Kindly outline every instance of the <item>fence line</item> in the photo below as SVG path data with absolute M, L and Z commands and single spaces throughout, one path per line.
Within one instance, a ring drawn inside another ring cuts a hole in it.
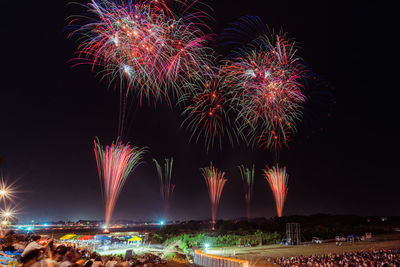
M 246 260 L 237 259 L 218 256 L 217 255 L 207 254 L 199 250 L 195 250 L 194 253 L 194 262 L 195 266 L 208 267 L 249 267 L 249 262 Z

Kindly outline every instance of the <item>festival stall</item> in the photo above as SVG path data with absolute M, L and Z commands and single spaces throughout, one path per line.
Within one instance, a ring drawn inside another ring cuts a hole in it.
M 84 235 L 80 237 L 79 240 L 82 241 L 86 241 L 93 240 L 94 239 L 94 235 Z
M 137 236 L 133 236 L 133 237 L 127 240 L 129 244 L 133 244 L 137 246 L 137 247 L 141 245 L 142 241 L 142 238 L 141 238 Z
M 69 240 L 76 236 L 76 234 L 67 234 L 65 235 L 61 237 L 60 236 L 60 240 L 64 241 Z

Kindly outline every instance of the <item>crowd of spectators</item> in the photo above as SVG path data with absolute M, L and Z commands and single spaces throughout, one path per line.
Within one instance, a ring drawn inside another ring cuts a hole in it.
M 400 249 L 381 249 L 377 250 L 373 250 L 353 252 L 349 252 L 338 254 L 331 254 L 320 256 L 301 256 L 282 258 L 278 258 L 274 260 L 274 263 L 284 267 L 289 266 L 325 266 L 330 267 L 337 266 L 354 267 L 363 266 L 367 267 L 384 266 L 396 267 L 400 266 Z
M 38 235 L 29 236 L 19 235 L 10 230 L 8 233 L 0 237 L 0 266 L 42 267 L 71 267 L 75 266 L 90 267 L 117 267 L 144 266 L 148 267 L 153 266 L 157 266 L 168 263 L 157 256 L 152 254 L 138 255 L 134 255 L 126 259 L 121 255 L 107 256 L 103 256 L 85 249 L 80 248 L 72 244 L 67 245 L 63 244 L 57 244 L 54 240 L 49 238 L 44 240 Z
M 73 267 L 77 266 L 88 267 L 119 267 L 142 266 L 144 267 L 157 266 L 167 263 L 156 255 L 149 254 L 141 255 L 142 256 L 134 255 L 128 258 L 124 258 L 116 255 L 112 256 L 102 256 L 94 252 L 71 245 L 58 244 L 49 238 L 44 240 L 38 235 L 27 236 L 17 234 L 11 230 L 7 234 L 0 236 L 0 266 L 42 267 Z M 400 267 L 400 249 L 381 249 L 377 250 L 373 250 L 324 255 L 320 256 L 302 256 L 277 258 L 272 261 L 279 266 L 323 266 L 332 267 L 340 266 L 351 267 L 361 266 L 370 267 L 381 266 Z

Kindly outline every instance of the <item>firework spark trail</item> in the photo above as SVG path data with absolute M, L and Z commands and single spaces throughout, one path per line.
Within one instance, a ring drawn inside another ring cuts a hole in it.
M 206 182 L 206 183 L 208 190 L 211 203 L 212 223 L 212 230 L 215 230 L 215 223 L 217 211 L 222 191 L 227 179 L 224 178 L 225 174 L 225 172 L 219 172 L 210 162 L 210 167 L 201 168 L 202 174 Z
M 301 118 L 302 107 L 306 100 L 304 93 L 303 81 L 307 78 L 307 71 L 298 55 L 295 43 L 287 39 L 284 33 L 273 35 L 263 34 L 258 29 L 258 36 L 252 41 L 236 50 L 231 59 L 225 60 L 222 69 L 227 86 L 232 88 L 234 92 L 232 103 L 238 113 L 238 120 L 241 126 L 239 130 L 249 139 L 249 143 L 256 144 L 264 148 L 277 148 L 287 144 L 290 135 L 296 131 L 295 125 Z M 241 30 L 251 28 L 242 26 Z M 249 39 L 250 34 L 244 36 Z
M 163 173 L 162 168 L 156 159 L 153 159 L 154 164 L 155 163 L 158 175 L 160 179 L 160 191 L 164 204 L 164 220 L 167 220 L 169 207 L 169 201 L 172 195 L 175 188 L 175 186 L 171 181 L 172 176 L 173 158 L 171 157 L 170 159 L 168 158 L 165 159 L 164 167 L 164 171 Z
M 132 147 L 129 145 L 125 145 L 118 141 L 109 146 L 102 147 L 98 141 L 94 140 L 94 149 L 100 182 L 101 183 L 105 201 L 105 223 L 107 227 L 110 223 L 113 212 L 120 193 L 128 177 L 135 169 L 140 164 L 146 149 L 140 149 L 137 147 Z
M 284 47 L 290 45 L 277 35 L 276 46 L 267 51 L 263 51 L 256 48 L 249 51 L 244 57 L 240 58 L 225 67 L 228 82 L 232 85 L 236 92 L 233 102 L 237 108 L 239 119 L 247 129 L 255 130 L 260 126 L 262 134 L 256 133 L 256 140 L 259 145 L 267 147 L 276 147 L 287 142 L 289 134 L 294 131 L 294 126 L 300 115 L 300 108 L 305 99 L 301 91 L 300 83 L 298 81 L 301 77 L 302 70 L 295 61 L 289 62 L 296 66 L 289 66 L 286 54 L 281 53 L 288 50 Z
M 180 98 L 179 103 L 183 103 L 184 107 L 183 111 L 181 115 L 185 118 L 181 125 L 192 134 L 191 135 L 190 139 L 198 143 L 200 139 L 204 142 L 206 153 L 217 144 L 221 150 L 222 148 L 223 137 L 227 137 L 232 145 L 238 140 L 234 126 L 231 122 L 229 111 L 230 110 L 228 97 L 227 88 L 223 87 L 224 84 L 219 74 L 209 72 L 202 80 L 198 80 L 194 82 L 186 83 L 185 86 L 192 89 Z
M 243 183 L 245 190 L 245 196 L 246 210 L 247 220 L 250 221 L 251 217 L 251 204 L 252 196 L 254 181 L 254 170 L 255 166 L 253 164 L 252 169 L 246 168 L 242 165 L 238 166 L 238 167 L 240 171 Z
M 276 208 L 278 217 L 282 217 L 283 209 L 288 190 L 287 185 L 288 187 L 288 175 L 285 167 L 281 168 L 278 167 L 278 166 L 270 168 L 267 166 L 265 170 L 263 170 L 265 179 L 268 181 L 274 196 L 275 200 Z
M 128 1 L 123 1 L 116 3 L 107 0 L 101 1 L 92 0 L 88 7 L 89 12 L 95 16 L 91 21 L 84 21 L 82 26 L 72 26 L 79 21 L 73 20 L 70 27 L 75 29 L 70 35 L 81 35 L 77 64 L 91 64 L 93 68 L 99 66 L 104 68 L 103 77 L 108 77 L 110 84 L 119 78 L 121 82 L 121 94 L 126 96 L 132 93 L 140 99 L 140 104 L 144 99 L 155 102 L 164 97 L 169 104 L 170 97 L 182 95 L 180 83 L 190 79 L 197 79 L 201 77 L 212 56 L 211 49 L 205 45 L 212 38 L 201 30 L 203 26 L 199 21 L 209 16 L 204 12 L 191 8 L 197 1 L 149 1 L 143 0 L 132 3 Z M 178 9 L 177 13 L 171 9 Z

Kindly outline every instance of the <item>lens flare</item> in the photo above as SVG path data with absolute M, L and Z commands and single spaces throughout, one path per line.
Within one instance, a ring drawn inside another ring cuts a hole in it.
M 10 184 L 3 178 L 1 178 L 0 183 L 0 202 L 3 201 L 4 203 L 7 202 L 14 202 L 17 191 L 15 186 L 15 182 Z
M 18 210 L 14 207 L 14 208 L 5 207 L 7 208 L 1 209 L 0 210 L 0 218 L 4 221 L 8 221 L 6 222 L 12 221 L 16 219 L 16 215 L 18 214 Z

